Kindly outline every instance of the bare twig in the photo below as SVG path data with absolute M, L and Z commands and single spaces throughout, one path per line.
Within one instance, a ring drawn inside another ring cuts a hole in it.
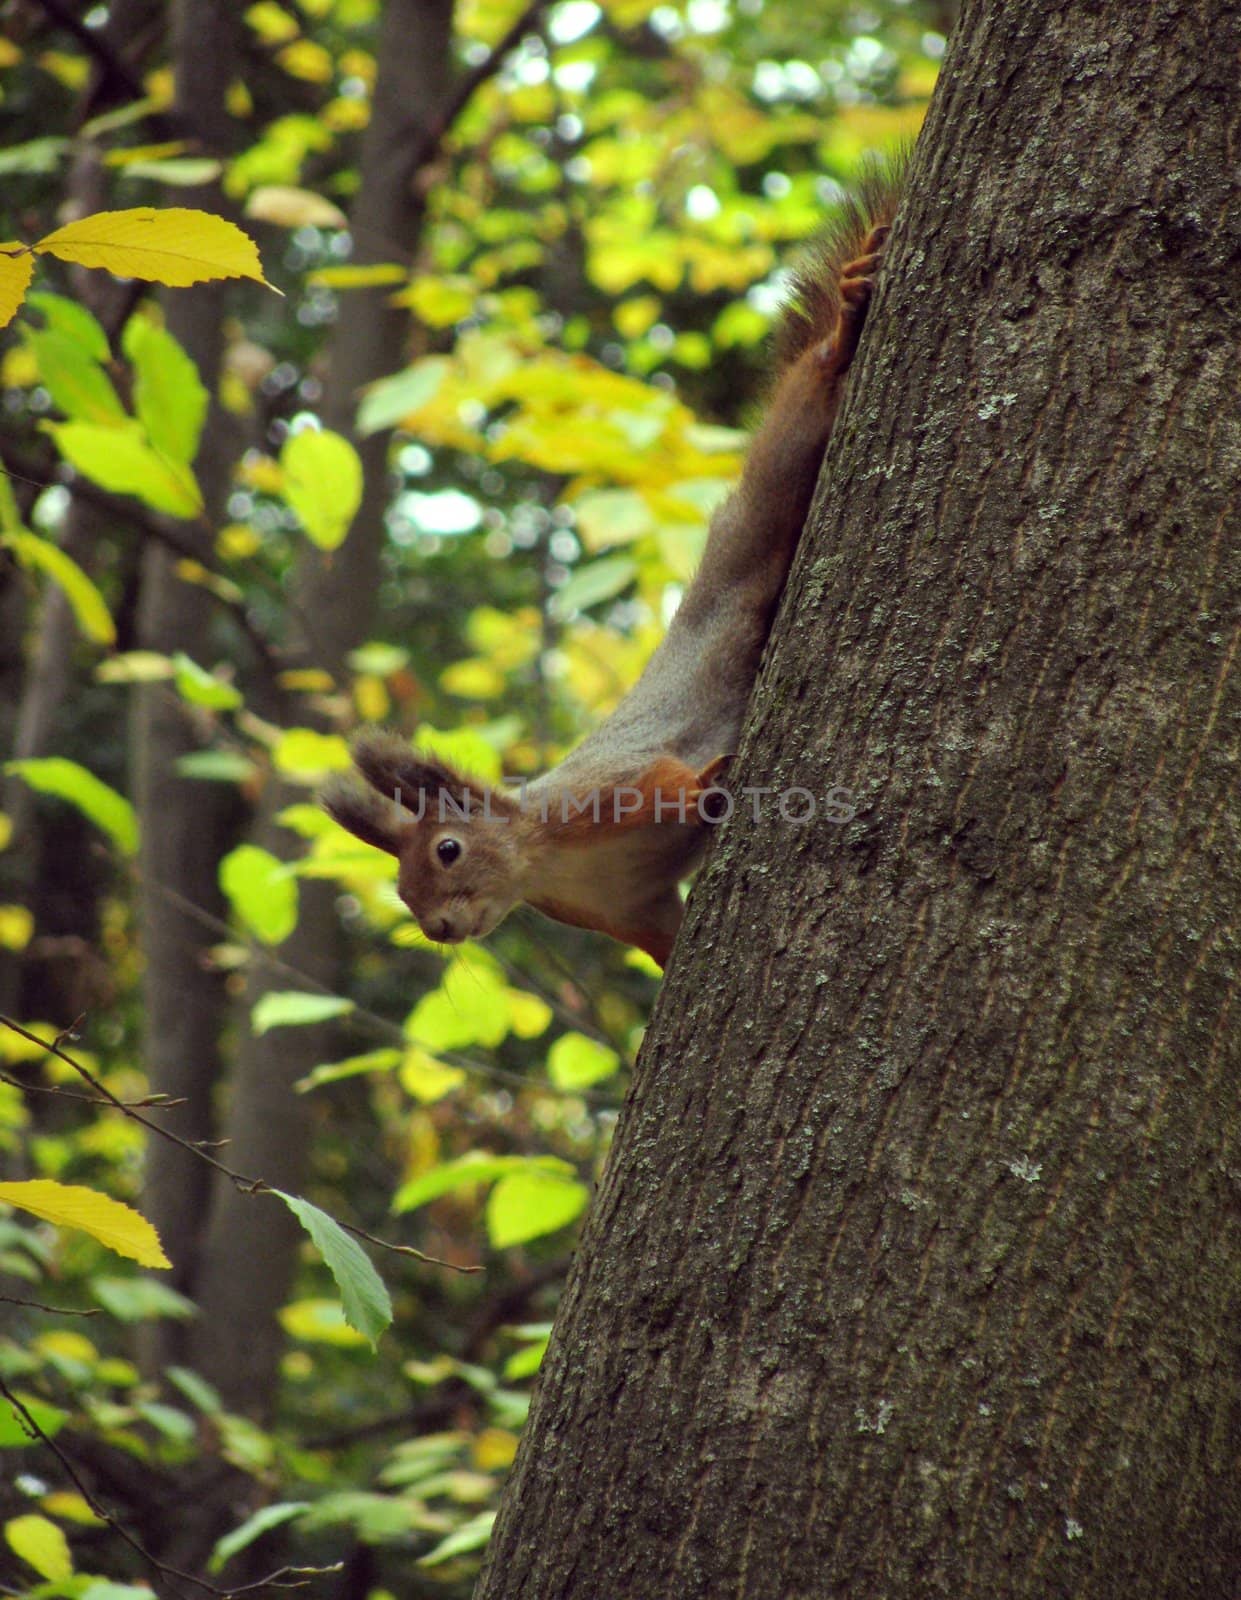
M 461 78 L 443 110 L 428 125 L 416 148 L 415 171 L 420 172 L 436 158 L 448 133 L 477 90 L 500 70 L 506 57 L 537 24 L 549 0 L 531 0 L 485 59 Z
M 100 1315 L 99 1308 L 78 1309 L 53 1306 L 36 1300 L 4 1295 L 0 1295 L 0 1302 L 41 1311 L 56 1315 L 84 1317 Z
M 278 1191 L 261 1178 L 253 1178 L 235 1171 L 208 1153 L 204 1146 L 208 1141 L 190 1141 L 149 1119 L 111 1093 L 95 1075 L 62 1048 L 62 1041 L 71 1036 L 82 1019 L 78 1018 L 72 1026 L 58 1034 L 55 1040 L 48 1042 L 5 1015 L 0 1014 L 0 1023 L 30 1042 L 66 1063 L 95 1090 L 101 1104 L 106 1104 L 137 1123 L 151 1133 L 172 1143 L 226 1177 L 243 1193 L 279 1195 Z M 338 1219 L 333 1219 L 345 1230 L 366 1239 L 378 1247 L 467 1275 L 482 1270 L 474 1266 L 462 1266 L 430 1256 L 410 1246 L 392 1244 Z
M 255 1582 L 236 1587 L 221 1587 L 159 1560 L 101 1503 L 79 1473 L 72 1459 L 40 1425 L 30 1411 L 0 1377 L 0 1394 L 12 1408 L 22 1429 L 33 1442 L 41 1443 L 55 1455 L 65 1472 L 93 1512 L 117 1534 L 150 1567 L 164 1576 L 190 1585 L 221 1600 L 260 1590 L 267 1586 L 286 1588 L 302 1588 L 309 1577 L 340 1570 L 339 1564 L 328 1567 L 282 1567 Z

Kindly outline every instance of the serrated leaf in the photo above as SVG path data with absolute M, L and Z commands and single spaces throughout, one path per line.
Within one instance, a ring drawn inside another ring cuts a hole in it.
M 146 317 L 136 316 L 128 320 L 123 337 L 123 348 L 134 369 L 134 401 L 136 413 L 154 449 L 188 467 L 196 455 L 209 404 L 208 392 L 201 382 L 196 364 L 172 335 Z
M 26 332 L 26 343 L 38 363 L 40 381 L 56 406 L 70 418 L 112 427 L 128 423 L 130 419 L 110 379 L 96 358 L 69 332 L 53 328 Z
M 292 932 L 297 923 L 298 907 L 297 885 L 280 858 L 253 844 L 242 844 L 227 854 L 220 863 L 219 872 L 220 885 L 238 918 L 260 942 L 270 945 L 279 944 Z
M 8 1521 L 4 1527 L 6 1541 L 12 1550 L 44 1579 L 53 1583 L 60 1583 L 72 1577 L 74 1567 L 68 1543 L 62 1530 L 48 1519 L 37 1514 L 28 1514 Z
M 392 1308 L 386 1287 L 362 1247 L 329 1215 L 301 1198 L 274 1189 L 276 1194 L 295 1215 L 319 1250 L 339 1289 L 346 1321 L 374 1345 L 380 1334 L 392 1322 Z
M 21 305 L 33 276 L 34 263 L 32 254 L 23 246 L 11 242 L 7 244 L 0 244 L 0 327 L 6 326 L 12 319 Z
M 81 266 L 102 268 L 117 275 L 179 287 L 214 279 L 247 278 L 265 284 L 257 247 L 245 233 L 223 218 L 203 211 L 176 207 L 159 209 L 144 207 L 98 213 L 78 220 L 48 234 L 34 245 L 35 250 Z
M 39 1179 L 0 1184 L 0 1201 L 23 1209 L 54 1225 L 85 1232 L 114 1252 L 152 1268 L 171 1268 L 153 1225 L 138 1212 L 111 1197 L 86 1187 Z
M 202 496 L 193 474 L 186 465 L 153 449 L 138 424 L 116 427 L 74 421 L 46 426 L 60 451 L 69 463 L 91 480 L 114 493 L 131 494 L 153 508 L 183 519 L 195 518 L 203 508 Z
M 272 991 L 261 998 L 251 1010 L 251 1025 L 256 1037 L 277 1027 L 314 1025 L 347 1014 L 355 1009 L 354 1002 L 348 999 L 296 991 Z
M 34 790 L 63 799 L 74 805 L 107 834 L 125 854 L 135 854 L 138 843 L 138 826 L 134 808 L 126 799 L 78 764 L 62 757 L 46 757 L 11 761 L 5 764 L 5 771 L 19 776 Z
M 574 1090 L 587 1087 L 612 1075 L 620 1068 L 620 1057 L 615 1051 L 579 1033 L 569 1032 L 556 1040 L 548 1053 L 548 1074 L 552 1083 L 563 1090 Z
M 280 461 L 284 476 L 283 496 L 298 517 L 312 542 L 324 550 L 336 549 L 345 538 L 361 500 L 363 485 L 362 465 L 356 449 L 344 437 L 329 430 L 306 430 L 289 436 L 282 449 Z
M 489 1238 L 496 1248 L 511 1247 L 555 1231 L 576 1219 L 588 1204 L 589 1191 L 583 1184 L 548 1173 L 521 1171 L 504 1176 L 494 1187 L 487 1201 L 486 1220 Z
M 116 632 L 112 617 L 97 587 L 77 563 L 66 552 L 42 537 L 24 531 L 10 534 L 5 541 L 23 565 L 38 568 L 61 588 L 84 635 L 96 642 L 107 645 L 115 642 Z
M 347 1324 L 339 1299 L 317 1298 L 305 1298 L 286 1304 L 277 1314 L 282 1328 L 292 1338 L 311 1343 L 318 1343 L 342 1349 L 352 1349 L 369 1343 L 364 1335 Z
M 236 1528 L 217 1540 L 208 1562 L 208 1572 L 216 1573 L 234 1556 L 246 1548 L 265 1533 L 299 1516 L 310 1507 L 311 1502 L 278 1502 L 264 1507 L 247 1518 Z

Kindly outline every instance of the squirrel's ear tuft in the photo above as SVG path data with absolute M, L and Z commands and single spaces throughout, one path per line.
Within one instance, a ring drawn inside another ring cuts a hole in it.
M 365 842 L 394 855 L 399 855 L 402 843 L 397 810 L 391 799 L 384 800 L 376 791 L 365 788 L 352 777 L 340 776 L 329 781 L 320 794 L 320 801 L 326 811 L 344 828 Z
M 369 785 L 390 803 L 398 801 L 421 817 L 426 796 L 436 796 L 443 791 L 457 801 L 470 786 L 466 779 L 442 762 L 415 751 L 400 737 L 373 728 L 357 734 L 350 745 L 356 767 Z

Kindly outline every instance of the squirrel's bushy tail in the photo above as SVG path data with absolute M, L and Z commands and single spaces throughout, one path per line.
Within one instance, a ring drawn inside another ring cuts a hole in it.
M 793 267 L 786 293 L 786 301 L 774 331 L 774 370 L 778 374 L 789 368 L 807 348 L 834 335 L 841 308 L 840 282 L 842 269 L 861 254 L 874 229 L 891 225 L 902 196 L 912 146 L 901 146 L 893 153 L 868 159 L 847 194 Z

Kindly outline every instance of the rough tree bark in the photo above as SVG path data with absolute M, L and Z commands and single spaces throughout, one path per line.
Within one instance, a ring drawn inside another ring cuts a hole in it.
M 274 1315 L 287 1297 L 301 1231 L 284 1206 L 241 1195 L 229 1184 L 215 1186 L 196 1297 L 202 1312 L 194 1332 L 193 1361 L 218 1386 L 231 1406 L 262 1416 L 270 1411 L 283 1336 Z M 361 186 L 350 220 L 357 262 L 413 261 L 425 206 L 416 184 L 418 159 L 451 88 L 450 43 L 452 0 L 387 0 L 382 21 L 374 105 L 362 156 Z M 346 654 L 365 639 L 375 610 L 388 488 L 387 433 L 355 441 L 364 461 L 364 499 L 344 546 L 330 556 L 308 547 L 298 568 L 293 616 L 308 632 L 294 647 L 292 659 L 326 669 L 343 682 Z M 332 1032 L 317 1026 L 242 1038 L 227 1129 L 230 1164 L 287 1191 L 303 1187 L 310 1130 L 310 1108 L 292 1085 L 332 1052 Z M 346 295 L 332 341 L 323 408 L 324 424 L 352 438 L 359 392 L 389 371 L 408 334 L 408 313 L 389 304 L 389 290 L 379 289 Z M 329 986 L 339 979 L 339 932 L 334 893 L 328 884 L 303 883 L 297 930 L 277 953 L 287 966 Z M 273 820 L 285 803 L 306 797 L 271 788 L 256 822 L 255 841 L 276 854 L 289 855 L 296 841 Z M 269 989 L 290 988 L 288 970 L 254 972 L 246 992 L 247 1011 Z
M 1237 203 L 1241 6 L 967 0 L 925 131 L 818 505 L 778 625 L 740 760 L 738 784 L 854 788 L 859 815 L 847 828 L 733 820 L 698 883 L 566 1298 L 477 1597 L 768 1597 L 1222 1597 L 1236 1593 L 1241 1554 L 1238 1250 L 1241 1045 L 1237 1004 L 1241 851 L 1236 504 L 1241 468 L 1238 364 L 1241 210 Z

